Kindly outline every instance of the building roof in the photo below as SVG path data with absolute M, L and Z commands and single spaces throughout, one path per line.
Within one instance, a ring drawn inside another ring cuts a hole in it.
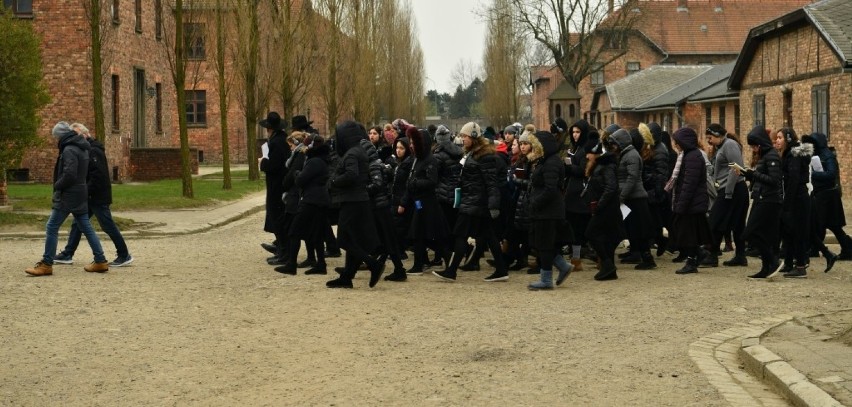
M 569 100 L 574 99 L 579 100 L 581 97 L 577 90 L 572 86 L 567 81 L 563 80 L 552 93 L 547 97 L 551 100 Z
M 729 100 L 735 100 L 739 98 L 739 91 L 729 89 L 728 84 L 728 77 L 696 93 L 687 99 L 689 102 L 704 103 Z
M 682 65 L 654 65 L 649 68 L 606 85 L 605 89 L 612 109 L 618 111 L 645 109 L 655 100 L 666 97 L 667 93 L 684 85 L 713 68 L 711 65 L 690 66 Z
M 727 79 L 729 78 L 734 66 L 734 62 L 713 66 L 709 69 L 690 80 L 636 107 L 636 110 L 655 110 L 666 107 L 673 107 L 716 84 L 724 82 L 727 91 Z
M 732 89 L 739 89 L 742 80 L 760 43 L 767 39 L 788 31 L 796 27 L 809 24 L 814 26 L 817 31 L 839 58 L 839 67 L 852 72 L 852 6 L 852 1 L 846 0 L 822 0 L 793 11 L 766 23 L 755 27 L 751 29 L 729 80 L 728 86 Z
M 812 2 L 811 0 L 687 0 L 685 8 L 678 7 L 679 1 L 665 0 L 647 0 L 641 2 L 639 8 L 642 15 L 635 27 L 665 53 L 672 55 L 679 54 L 697 55 L 704 54 L 729 54 L 734 55 L 739 53 L 751 27 L 766 21 L 767 17 L 782 15 Z

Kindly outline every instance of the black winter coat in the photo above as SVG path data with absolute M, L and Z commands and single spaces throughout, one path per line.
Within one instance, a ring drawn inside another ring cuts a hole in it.
M 666 202 L 666 193 L 664 189 L 669 177 L 669 163 L 668 150 L 665 145 L 661 143 L 657 143 L 653 148 L 653 155 L 649 161 L 643 163 L 643 185 L 647 193 L 650 204 Z
M 783 211 L 794 214 L 797 208 L 803 207 L 810 198 L 807 185 L 809 181 L 809 170 L 811 158 L 813 154 L 813 146 L 807 143 L 792 145 L 784 151 L 782 162 L 783 186 Z
M 111 184 L 109 168 L 105 153 L 104 145 L 96 139 L 87 139 L 90 146 L 89 155 L 89 161 L 87 177 L 88 200 L 90 204 L 103 205 L 108 205 L 112 204 Z
M 622 222 L 622 217 L 620 209 L 619 185 L 616 173 L 616 156 L 610 151 L 597 158 L 595 166 L 587 181 L 587 185 L 582 197 L 589 206 L 594 208 L 588 228 L 585 232 L 587 237 L 590 241 L 611 243 L 623 237 Z
M 361 146 L 356 144 L 346 150 L 335 173 L 331 175 L 331 178 L 329 191 L 331 195 L 332 203 L 355 202 L 360 202 L 369 201 L 369 196 L 366 188 L 369 182 L 369 168 L 367 154 Z
M 389 165 L 382 162 L 375 147 L 365 148 L 369 162 L 369 168 L 370 180 L 367 186 L 367 190 L 374 209 L 386 209 L 391 207 L 391 197 L 390 188 L 393 178 L 393 170 Z
M 329 176 L 329 158 L 331 151 L 330 146 L 324 144 L 318 147 L 307 149 L 305 153 L 306 160 L 303 168 L 295 178 L 294 182 L 296 187 L 301 191 L 301 196 L 300 205 L 309 204 L 327 208 L 331 202 L 329 193 L 326 186 Z
M 276 130 L 270 136 L 267 142 L 269 150 L 268 154 L 268 158 L 263 158 L 260 163 L 260 170 L 266 174 L 265 182 L 266 184 L 266 214 L 264 230 L 268 232 L 275 233 L 279 232 L 280 224 L 280 219 L 283 218 L 285 208 L 282 199 L 283 191 L 283 180 L 286 175 L 286 168 L 285 163 L 290 154 L 290 148 L 286 141 L 286 133 L 282 130 Z
M 746 171 L 745 176 L 747 180 L 751 182 L 752 198 L 754 203 L 762 202 L 767 203 L 783 203 L 782 191 L 783 175 L 782 173 L 780 156 L 773 146 L 768 136 L 761 128 L 758 132 L 754 130 L 748 134 L 748 144 L 760 146 L 761 156 L 753 170 Z
M 398 163 L 394 170 L 393 182 L 391 188 L 391 202 L 394 207 L 401 206 L 403 198 L 406 192 L 407 184 L 413 162 L 413 157 L 409 156 L 402 161 Z
M 513 174 L 510 178 L 515 187 L 515 207 L 513 219 L 513 224 L 516 229 L 521 230 L 528 230 L 530 225 L 529 198 L 529 187 L 530 181 L 528 175 L 522 177 L 518 177 Z M 530 163 L 524 158 L 517 163 L 514 167 L 523 169 L 524 174 L 530 174 L 532 170 Z
M 88 205 L 87 176 L 89 164 L 89 153 L 90 145 L 84 138 L 72 130 L 60 137 L 58 142 L 59 154 L 54 167 L 54 177 L 52 201 L 52 209 L 64 211 L 75 214 L 88 213 Z
M 436 194 L 439 202 L 452 205 L 454 201 L 455 191 L 459 183 L 459 174 L 461 170 L 461 166 L 460 161 L 463 155 L 462 149 L 451 141 L 447 141 L 438 144 L 433 153 L 439 164 L 439 173 L 438 184 L 436 188 Z
M 306 159 L 305 154 L 306 146 L 298 145 L 291 153 L 291 157 L 285 161 L 287 172 L 282 182 L 282 187 L 285 194 L 283 201 L 285 205 L 285 212 L 292 214 L 297 213 L 298 206 L 300 199 L 300 192 L 295 182 L 296 177 L 303 167 Z
M 504 181 L 506 173 L 497 174 L 498 160 L 492 144 L 479 147 L 465 155 L 464 162 L 460 175 L 461 201 L 459 207 L 459 213 L 483 217 L 490 217 L 489 210 L 500 209 L 501 199 L 501 193 L 498 185 Z
M 565 175 L 563 162 L 558 153 L 558 147 L 553 138 L 539 138 L 544 151 L 544 156 L 540 158 L 533 165 L 530 180 L 530 191 L 529 195 L 530 209 L 530 218 L 537 220 L 565 220 L 565 202 L 559 186 L 563 184 Z
M 675 183 L 672 196 L 672 212 L 676 214 L 705 214 L 709 207 L 709 197 L 707 191 L 707 177 L 706 164 L 702 152 L 695 147 L 688 149 L 685 148 L 678 177 Z
M 814 171 L 811 176 L 814 194 L 824 190 L 831 189 L 837 187 L 838 173 L 839 169 L 836 154 L 828 147 L 827 138 L 824 134 L 818 133 L 814 133 L 809 137 L 813 140 L 814 154 L 819 157 L 823 171 Z

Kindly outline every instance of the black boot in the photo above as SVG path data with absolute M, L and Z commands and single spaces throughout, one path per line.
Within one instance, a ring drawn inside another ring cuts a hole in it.
M 656 256 L 658 257 L 662 256 L 665 252 L 668 244 L 668 239 L 664 237 L 662 237 L 658 239 L 657 245 Z
M 698 268 L 714 268 L 719 266 L 718 257 L 715 253 L 702 249 L 700 251 L 702 255 L 700 260 L 698 263 Z
M 739 254 L 728 260 L 723 262 L 723 265 L 727 267 L 748 267 L 748 261 L 745 255 Z
M 830 271 L 831 270 L 838 259 L 838 256 L 830 251 L 826 249 L 824 256 L 826 260 L 826 267 L 824 271 L 826 273 Z
M 601 264 L 601 269 L 594 277 L 595 280 L 600 281 L 616 280 L 618 278 L 617 273 L 617 269 L 614 263 L 613 259 L 602 259 Z
M 687 258 L 684 266 L 680 269 L 675 272 L 677 274 L 686 274 L 697 273 L 699 265 L 697 259 L 693 258 Z
M 684 262 L 687 258 L 687 256 L 684 251 L 680 251 L 678 255 L 674 258 L 672 260 L 673 263 L 679 263 Z
M 377 284 L 381 277 L 384 271 L 385 267 L 385 262 L 379 262 L 375 260 L 370 261 L 368 260 L 367 262 L 370 273 L 369 287 L 372 288 Z
M 406 270 L 402 268 L 395 268 L 393 272 L 385 277 L 384 280 L 387 281 L 401 282 L 407 280 Z
M 654 258 L 650 252 L 651 251 L 641 252 L 640 256 L 641 262 L 634 267 L 635 270 L 649 270 L 656 269 L 657 266 L 655 262 Z M 621 261 L 624 262 L 624 260 Z
M 274 269 L 277 272 L 284 274 L 292 275 L 296 275 L 297 273 L 297 268 L 295 263 L 291 262 L 288 262 L 283 265 L 279 266 Z
M 848 260 L 852 260 L 852 237 L 844 233 L 842 236 L 837 236 L 839 242 L 841 246 L 841 251 L 838 256 L 838 260 L 842 260 L 846 261 Z
M 621 264 L 638 264 L 642 262 L 642 255 L 637 251 L 631 251 L 619 256 Z

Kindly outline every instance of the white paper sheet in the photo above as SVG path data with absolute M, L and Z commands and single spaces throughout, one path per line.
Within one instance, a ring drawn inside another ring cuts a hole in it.
M 820 157 L 816 156 L 812 156 L 811 161 L 811 166 L 814 172 L 823 172 L 824 170 L 821 163 Z
M 631 209 L 624 204 L 622 204 L 621 203 L 620 208 L 622 214 L 622 218 L 625 219 L 630 214 L 631 210 Z
M 261 147 L 262 151 L 262 158 L 269 158 L 269 148 L 268 143 L 264 143 Z

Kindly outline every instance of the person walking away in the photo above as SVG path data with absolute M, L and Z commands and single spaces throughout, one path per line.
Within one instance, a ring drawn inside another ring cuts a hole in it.
M 804 137 L 805 142 L 811 143 L 814 147 L 815 156 L 819 158 L 812 161 L 811 179 L 813 187 L 812 195 L 812 237 L 811 241 L 824 255 L 828 260 L 828 249 L 824 247 L 825 229 L 831 230 L 842 248 L 837 260 L 852 260 L 852 238 L 842 229 L 846 224 L 845 213 L 841 197 L 839 169 L 836 154 L 829 147 L 826 135 L 821 133 L 812 133 L 811 135 Z
M 264 225 L 264 231 L 271 233 L 275 236 L 275 253 L 266 261 L 271 265 L 282 265 L 286 263 L 286 232 L 284 223 L 285 209 L 282 197 L 284 193 L 283 180 L 286 175 L 286 161 L 290 155 L 290 149 L 286 141 L 287 137 L 285 130 L 286 123 L 276 111 L 268 112 L 266 119 L 259 121 L 259 125 L 266 129 L 268 151 L 267 156 L 258 159 L 260 168 L 266 175 L 265 181 L 266 185 L 266 213 Z
M 323 247 L 325 231 L 328 226 L 327 221 L 327 211 L 330 204 L 330 197 L 327 187 L 330 147 L 322 136 L 315 134 L 307 135 L 303 143 L 308 145 L 305 151 L 306 160 L 302 169 L 296 174 L 294 182 L 296 187 L 301 193 L 301 198 L 298 202 L 298 210 L 289 231 L 289 239 L 297 241 L 304 239 L 308 253 L 314 252 L 316 260 L 312 267 L 305 271 L 305 275 L 327 275 L 327 267 Z
M 294 220 L 298 213 L 301 194 L 295 183 L 296 176 L 304 167 L 306 147 L 303 142 L 307 134 L 299 130 L 293 130 L 286 139 L 290 154 L 285 162 L 286 174 L 282 181 L 284 209 L 284 216 L 282 222 L 282 228 L 287 232 L 287 243 L 285 249 L 286 262 L 282 265 L 275 267 L 275 271 L 285 274 L 295 275 L 298 268 L 310 268 L 316 264 L 315 252 L 308 251 L 306 260 L 300 263 L 297 258 L 301 245 L 301 239 L 290 239 L 291 235 L 299 234 L 292 231 Z
M 106 158 L 104 145 L 96 139 L 92 137 L 88 128 L 80 123 L 72 123 L 70 128 L 84 137 L 89 144 L 89 161 L 87 174 L 88 212 L 89 220 L 94 215 L 98 220 L 100 227 L 110 238 L 116 248 L 117 256 L 109 265 L 113 267 L 121 267 L 130 265 L 134 260 L 120 231 L 113 219 L 110 208 L 112 202 L 111 183 L 108 163 Z M 75 221 L 71 227 L 65 248 L 54 257 L 54 264 L 72 264 L 74 255 L 82 237 L 82 233 Z
M 753 169 L 747 169 L 743 174 L 751 184 L 751 197 L 753 202 L 744 231 L 744 238 L 750 245 L 758 250 L 761 258 L 762 266 L 759 272 L 748 277 L 758 279 L 766 278 L 780 271 L 784 264 L 775 257 L 775 249 L 778 245 L 780 237 L 780 218 L 782 206 L 782 175 L 780 155 L 773 147 L 766 130 L 762 125 L 757 125 L 748 133 L 747 142 L 751 147 L 753 153 L 751 162 L 755 163 Z
M 733 235 L 735 252 L 734 257 L 722 263 L 725 267 L 748 266 L 746 254 L 746 245 L 742 235 L 744 229 L 749 206 L 749 196 L 744 176 L 734 171 L 731 163 L 744 167 L 743 149 L 739 142 L 719 124 L 713 123 L 705 130 L 705 134 L 709 136 L 709 142 L 716 147 L 715 157 L 713 163 L 714 186 L 717 191 L 717 196 L 709 215 L 709 222 L 713 238 L 710 246 L 714 251 L 718 249 L 724 236 L 729 234 Z M 718 259 L 715 254 L 711 254 L 703 261 L 708 264 L 718 264 Z
M 86 180 L 88 166 L 90 145 L 83 137 L 72 130 L 67 122 L 61 121 L 52 128 L 52 135 L 58 142 L 59 155 L 55 164 L 51 215 L 47 219 L 45 245 L 42 260 L 36 263 L 34 267 L 24 270 L 28 274 L 34 276 L 43 276 L 52 275 L 53 259 L 58 243 L 58 233 L 62 224 L 69 215 L 73 215 L 74 221 L 85 236 L 93 252 L 94 260 L 91 264 L 84 266 L 85 271 L 102 273 L 108 271 L 109 264 L 105 257 L 100 241 L 89 220 L 88 209 L 88 196 Z
M 783 179 L 783 193 L 781 224 L 781 234 L 784 251 L 784 267 L 781 272 L 788 278 L 805 278 L 807 274 L 809 244 L 808 239 L 801 236 L 801 231 L 810 231 L 810 199 L 808 191 L 809 171 L 813 149 L 813 145 L 808 143 L 800 143 L 798 136 L 793 129 L 785 127 L 776 132 L 773 141 L 774 146 L 781 156 L 781 164 Z M 826 273 L 830 270 L 836 260 L 836 256 L 827 256 Z

